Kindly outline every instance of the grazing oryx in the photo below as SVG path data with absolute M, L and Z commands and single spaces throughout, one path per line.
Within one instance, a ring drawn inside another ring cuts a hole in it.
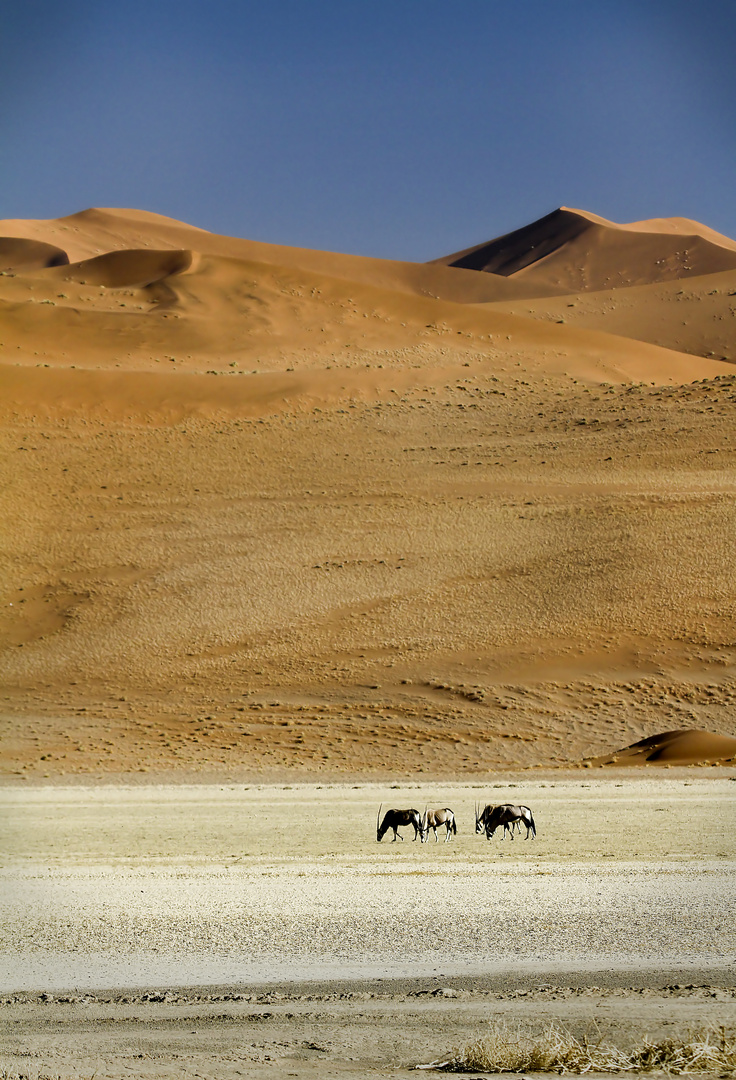
M 456 834 L 457 830 L 456 822 L 454 812 L 448 808 L 438 810 L 426 809 L 422 819 L 421 832 L 421 843 L 427 842 L 429 830 L 432 829 L 434 833 L 435 843 L 438 839 L 437 832 L 437 826 L 445 825 L 446 829 L 445 842 L 449 841 L 451 833 Z
M 382 803 L 378 813 L 377 824 L 377 841 L 380 842 L 387 831 L 392 828 L 394 834 L 392 842 L 405 839 L 397 831 L 398 827 L 410 825 L 414 827 L 414 841 L 421 834 L 422 826 L 422 819 L 418 810 L 414 809 L 399 810 L 393 809 L 388 810 L 381 823 L 380 819 Z
M 491 805 L 486 805 L 481 814 L 479 804 L 475 803 L 475 828 L 476 834 L 482 834 L 485 830 L 486 822 L 495 808 Z
M 514 826 L 518 826 L 519 832 L 523 823 L 526 827 L 526 834 L 525 839 L 536 837 L 536 828 L 532 813 L 529 807 L 510 804 L 503 804 L 496 806 L 487 805 L 479 816 L 479 807 L 476 807 L 476 834 L 485 831 L 488 840 L 492 837 L 498 827 L 503 826 L 502 839 L 508 833 L 513 840 Z

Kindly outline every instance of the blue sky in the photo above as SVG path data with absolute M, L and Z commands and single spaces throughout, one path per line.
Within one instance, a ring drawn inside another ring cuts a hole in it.
M 222 0 L 96 0 L 0 0 L 0 217 L 54 217 L 92 206 L 125 206 L 157 211 L 217 232 L 286 244 L 413 260 L 430 259 L 516 228 L 563 204 L 588 209 L 617 221 L 675 215 L 693 217 L 736 239 L 736 3 L 732 0 L 387 0 L 330 2 Z

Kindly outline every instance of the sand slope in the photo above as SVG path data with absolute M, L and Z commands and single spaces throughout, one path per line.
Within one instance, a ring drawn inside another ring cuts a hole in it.
M 485 271 L 536 287 L 539 294 L 625 287 L 707 274 L 736 268 L 736 242 L 688 219 L 658 219 L 619 225 L 595 215 L 563 207 L 525 227 L 480 245 L 435 260 L 434 264 Z
M 736 270 L 730 270 L 680 280 L 598 291 L 585 291 L 565 296 L 493 304 L 491 309 L 587 329 L 605 331 L 682 352 L 736 363 Z
M 34 270 L 54 266 L 68 264 L 69 260 L 66 252 L 54 245 L 35 240 L 8 236 L 0 236 L 0 270 L 16 270 L 23 271 Z
M 70 265 L 0 277 L 3 360 L 20 364 L 155 371 L 163 363 L 171 375 L 182 371 L 230 374 L 247 371 L 339 368 L 343 370 L 378 363 L 391 370 L 409 365 L 426 370 L 466 360 L 468 351 L 491 371 L 507 371 L 521 362 L 544 373 L 562 372 L 591 380 L 679 382 L 721 374 L 723 365 L 600 332 L 559 325 L 543 326 L 536 320 L 471 304 L 454 303 L 276 264 L 207 255 L 187 249 L 152 250 L 135 249 L 112 252 Z
M 473 272 L 459 273 L 438 265 L 401 262 L 289 247 L 218 235 L 157 214 L 126 209 L 89 209 L 65 218 L 34 221 L 0 220 L 0 236 L 12 235 L 61 246 L 73 263 L 110 251 L 151 247 L 192 249 L 207 255 L 268 263 L 415 294 L 461 302 L 482 302 L 536 294 L 534 286 L 512 283 L 496 275 L 479 276 Z

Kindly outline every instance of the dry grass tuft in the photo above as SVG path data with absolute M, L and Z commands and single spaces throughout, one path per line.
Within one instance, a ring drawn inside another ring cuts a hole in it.
M 721 1077 L 736 1077 L 736 1037 L 727 1034 L 725 1028 L 692 1034 L 683 1039 L 668 1039 L 653 1043 L 646 1036 L 641 1043 L 626 1052 L 601 1040 L 595 1042 L 586 1037 L 580 1040 L 558 1025 L 552 1025 L 539 1034 L 533 1035 L 519 1028 L 499 1027 L 493 1033 L 470 1044 L 447 1061 L 419 1067 L 456 1072 L 516 1073 L 525 1072 L 582 1074 L 592 1072 L 662 1072 L 673 1075 L 708 1072 Z

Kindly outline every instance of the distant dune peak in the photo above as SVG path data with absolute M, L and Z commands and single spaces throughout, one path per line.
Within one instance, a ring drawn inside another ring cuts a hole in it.
M 174 218 L 149 211 L 136 209 L 91 207 L 64 217 L 57 219 L 59 223 L 68 224 L 86 223 L 109 224 L 111 219 L 119 219 L 131 223 L 139 222 L 146 225 L 164 225 L 180 227 L 204 233 L 208 231 Z
M 537 285 L 541 291 L 588 291 L 655 283 L 736 268 L 736 242 L 699 223 L 685 218 L 655 219 L 619 225 L 590 212 L 561 207 L 530 224 L 494 239 L 433 261 L 438 264 L 490 273 Z
M 586 230 L 590 224 L 578 212 L 560 208 L 528 225 L 476 246 L 433 261 L 461 268 L 477 270 L 509 276 L 536 262 Z

